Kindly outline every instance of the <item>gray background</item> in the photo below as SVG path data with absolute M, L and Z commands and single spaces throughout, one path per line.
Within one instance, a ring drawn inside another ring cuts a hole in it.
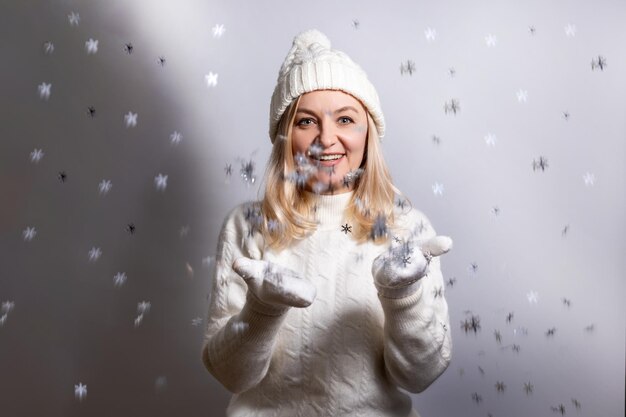
M 0 5 L 0 302 L 4 303 L 0 328 L 0 414 L 4 416 L 222 415 L 229 395 L 204 369 L 199 358 L 217 232 L 228 209 L 243 201 L 255 199 L 271 146 L 267 134 L 269 101 L 280 65 L 298 32 L 317 27 L 364 68 L 379 91 L 387 123 L 384 151 L 396 184 L 431 220 L 439 233 L 454 237 L 455 248 L 441 261 L 445 277 L 457 280 L 446 288 L 452 323 L 454 354 L 450 369 L 425 392 L 412 397 L 422 416 L 550 416 L 561 403 L 569 416 L 624 416 L 625 266 L 626 52 L 626 1 L 406 1 L 402 2 L 326 1 L 53 1 L 5 0 Z M 248 185 L 238 175 L 243 161 L 254 161 L 257 181 Z M 472 314 L 480 317 L 481 330 L 465 334 L 460 324 Z M 136 327 L 137 303 L 148 300 L 152 306 Z M 90 38 L 98 39 L 98 53 L 87 54 L 84 43 Z M 446 114 L 443 105 L 456 98 L 461 111 Z M 43 82 L 52 84 L 48 100 L 39 96 L 38 87 Z M 533 170 L 532 163 L 541 156 L 549 161 L 546 170 Z M 138 113 L 136 127 L 125 127 L 124 114 Z M 81 401 L 73 391 L 81 382 L 89 391 Z M 168 175 L 166 189 L 155 187 L 156 175 Z M 604 56 L 607 67 L 592 69 L 591 60 Z M 399 67 L 411 59 L 416 71 L 402 74 Z M 205 74 L 218 73 L 218 85 L 207 86 Z M 71 25 L 67 16 L 74 11 L 80 15 L 79 25 Z M 128 279 L 116 288 L 114 276 L 123 272 Z M 29 154 L 39 148 L 45 155 L 36 163 Z M 113 184 L 106 194 L 98 190 L 103 179 Z M 214 36 L 212 27 L 224 24 L 223 36 Z M 100 258 L 90 261 L 90 249 L 100 248 Z M 169 136 L 177 130 L 183 137 L 176 145 Z M 32 240 L 23 236 L 29 226 L 37 231 Z M 46 40 L 55 45 L 52 54 L 43 52 Z M 519 90 L 527 90 L 527 101 L 516 98 Z M 534 392 L 526 395 L 523 384 L 531 382 Z M 435 183 L 443 184 L 443 194 L 433 193 Z M 428 27 L 437 31 L 434 40 L 426 37 Z M 123 50 L 128 41 L 135 47 L 130 55 Z M 594 175 L 593 185 L 582 180 L 587 173 Z M 495 35 L 495 46 L 485 42 L 489 34 Z M 95 118 L 87 114 L 88 105 L 96 108 Z M 493 147 L 485 139 L 490 133 L 496 138 Z M 232 176 L 225 175 L 225 165 L 232 165 Z

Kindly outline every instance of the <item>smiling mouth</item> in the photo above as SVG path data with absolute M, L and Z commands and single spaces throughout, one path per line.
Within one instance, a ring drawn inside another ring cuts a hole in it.
M 337 160 L 343 157 L 345 155 L 343 154 L 334 154 L 314 155 L 310 154 L 309 156 L 313 159 L 315 160 L 322 161 L 332 161 Z

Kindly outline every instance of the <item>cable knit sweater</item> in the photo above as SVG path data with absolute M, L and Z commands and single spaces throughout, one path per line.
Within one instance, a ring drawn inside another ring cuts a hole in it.
M 373 259 L 389 247 L 390 243 L 378 245 L 371 242 L 358 244 L 342 226 L 350 223 L 344 219 L 344 210 L 353 195 L 349 193 L 316 196 L 318 227 L 314 233 L 278 253 L 265 247 L 260 233 L 252 233 L 250 222 L 251 203 L 242 204 L 231 211 L 224 222 L 219 238 L 202 358 L 206 367 L 215 378 L 234 394 L 226 411 L 228 417 L 277 416 L 302 417 L 325 416 L 401 416 L 416 415 L 410 396 L 397 388 L 417 393 L 429 386 L 449 365 L 451 350 L 448 309 L 443 293 L 444 285 L 438 257 L 432 259 L 426 276 L 422 278 L 416 292 L 400 299 L 385 298 L 377 293 L 371 270 Z M 241 256 L 270 261 L 296 271 L 316 285 L 317 295 L 310 307 L 275 310 L 260 304 L 247 294 L 247 284 L 231 269 L 232 261 Z M 436 235 L 426 216 L 412 208 L 396 209 L 396 223 L 401 229 L 391 234 L 399 239 L 412 233 L 423 239 Z

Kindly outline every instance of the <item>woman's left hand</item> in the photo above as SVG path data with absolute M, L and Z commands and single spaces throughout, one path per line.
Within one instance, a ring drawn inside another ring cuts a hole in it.
M 446 236 L 436 236 L 427 240 L 402 242 L 376 257 L 372 265 L 372 273 L 377 290 L 383 296 L 390 298 L 402 298 L 412 294 L 417 291 L 419 280 L 427 274 L 430 261 L 433 257 L 447 253 L 452 247 L 452 239 Z

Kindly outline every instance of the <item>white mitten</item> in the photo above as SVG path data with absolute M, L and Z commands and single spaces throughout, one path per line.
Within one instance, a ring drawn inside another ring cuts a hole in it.
M 372 266 L 372 273 L 375 285 L 380 295 L 389 298 L 401 298 L 411 295 L 417 291 L 419 284 L 419 280 L 427 274 L 428 266 L 432 257 L 441 255 L 449 251 L 452 247 L 452 240 L 446 236 L 436 236 L 426 240 L 404 242 L 391 248 L 374 259 Z
M 314 300 L 316 296 L 316 288 L 307 280 L 299 276 L 295 271 L 267 261 L 240 257 L 234 261 L 232 267 L 245 281 L 251 294 L 262 304 L 276 308 L 296 307 L 303 308 L 309 306 Z

